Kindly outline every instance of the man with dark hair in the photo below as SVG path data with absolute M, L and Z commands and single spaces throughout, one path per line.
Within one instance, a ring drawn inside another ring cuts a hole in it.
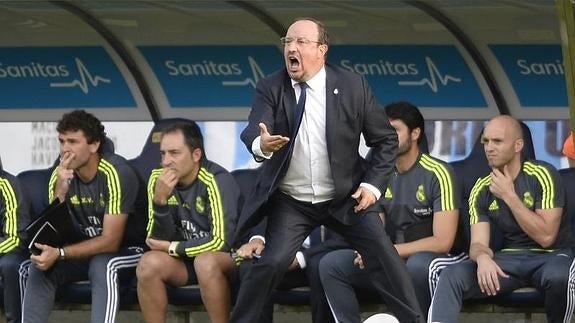
M 3 283 L 3 288 L 4 310 L 6 318 L 6 322 L 10 323 L 21 322 L 21 295 L 18 270 L 21 263 L 26 257 L 27 253 L 23 244 L 22 233 L 30 221 L 29 214 L 29 204 L 26 200 L 17 178 L 2 169 L 2 164 L 0 159 L 0 226 L 1 230 L 0 235 L 0 277 Z
M 457 231 L 459 209 L 459 195 L 455 184 L 453 171 L 449 165 L 421 151 L 418 144 L 424 136 L 424 120 L 419 110 L 409 102 L 397 102 L 385 107 L 386 114 L 397 133 L 399 142 L 395 164 L 395 170 L 380 201 L 383 211 L 385 229 L 401 258 L 405 260 L 422 309 L 426 314 L 440 271 L 447 265 L 459 262 L 467 258 L 464 254 L 449 256 Z M 320 262 L 320 275 L 324 290 L 336 322 L 360 322 L 360 311 L 354 288 L 372 291 L 374 285 L 364 268 L 361 254 L 351 249 L 330 252 Z
M 504 114 L 491 119 L 486 125 L 481 139 L 489 165 L 492 169 L 491 173 L 478 179 L 469 196 L 471 235 L 469 260 L 446 268 L 441 275 L 429 310 L 430 322 L 456 323 L 464 299 L 481 298 L 503 294 L 525 286 L 533 286 L 543 293 L 548 322 L 571 322 L 575 300 L 575 273 L 570 220 L 565 208 L 565 192 L 558 171 L 546 162 L 535 160 L 522 160 L 521 153 L 524 143 L 522 130 L 518 120 Z M 493 251 L 489 245 L 492 226 L 499 229 L 503 236 L 502 250 Z
M 416 296 L 405 267 L 385 233 L 376 203 L 392 172 L 397 144 L 397 136 L 366 81 L 361 75 L 325 63 L 330 41 L 325 26 L 314 18 L 301 18 L 292 23 L 282 39 L 285 68 L 271 75 L 258 83 L 247 126 L 241 134 L 241 139 L 257 161 L 262 163 L 262 171 L 240 215 L 240 233 L 267 216 L 266 245 L 259 260 L 247 262 L 248 269 L 242 279 L 230 322 L 255 323 L 264 304 L 271 296 L 271 292 L 280 282 L 302 243 L 314 228 L 322 224 L 344 236 L 349 243 L 364 256 L 365 263 L 378 292 L 402 322 L 421 322 L 423 318 Z M 366 164 L 358 152 L 360 138 L 363 133 L 367 146 L 372 147 L 372 158 Z
M 211 321 L 215 323 L 226 323 L 229 319 L 230 297 L 228 283 L 228 276 L 232 276 L 236 267 L 230 256 L 231 243 L 239 210 L 240 191 L 232 176 L 222 167 L 206 158 L 203 148 L 203 139 L 199 128 L 195 122 L 177 123 L 164 130 L 160 141 L 161 163 L 162 167 L 152 171 L 148 183 L 149 218 L 147 243 L 151 250 L 144 254 L 137 269 L 138 285 L 138 296 L 144 319 L 148 322 L 165 322 L 168 303 L 166 285 L 177 286 L 199 283 L 203 301 Z
M 91 322 L 114 322 L 119 303 L 118 275 L 122 274 L 131 277 L 143 251 L 147 219 L 145 215 L 146 207 L 144 186 L 137 173 L 124 158 L 112 153 L 102 153 L 102 147 L 105 141 L 104 127 L 96 117 L 82 110 L 76 110 L 63 115 L 57 126 L 58 137 L 60 144 L 60 163 L 51 176 L 49 183 L 49 201 L 59 200 L 67 203 L 73 220 L 79 229 L 78 237 L 70 237 L 64 247 L 60 248 L 42 244 L 34 244 L 42 252 L 30 257 L 31 261 L 23 304 L 23 322 L 46 322 L 52 309 L 57 288 L 71 282 L 86 280 L 91 281 L 92 301 Z

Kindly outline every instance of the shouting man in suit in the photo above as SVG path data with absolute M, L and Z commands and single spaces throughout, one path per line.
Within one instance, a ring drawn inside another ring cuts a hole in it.
M 237 301 L 231 318 L 232 322 L 255 322 L 272 290 L 281 280 L 303 240 L 317 226 L 324 224 L 344 236 L 355 250 L 364 255 L 364 262 L 378 292 L 402 322 L 421 322 L 422 317 L 415 293 L 405 266 L 386 235 L 375 203 L 381 195 L 393 167 L 397 142 L 396 134 L 364 78 L 354 73 L 326 64 L 329 39 L 323 23 L 311 18 L 302 18 L 295 21 L 281 40 L 284 47 L 285 68 L 268 77 L 258 84 L 249 122 L 241 137 L 256 161 L 263 162 L 262 170 L 251 196 L 247 198 L 239 223 L 240 230 L 244 230 L 267 216 L 266 245 L 259 261 L 244 262 L 249 267 L 242 279 Z M 370 162 L 365 162 L 358 153 L 361 133 L 365 138 L 366 144 L 372 148 L 373 154 Z

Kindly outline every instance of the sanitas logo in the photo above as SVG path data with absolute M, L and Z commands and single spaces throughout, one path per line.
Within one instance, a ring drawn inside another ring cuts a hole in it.
M 28 78 L 32 79 L 41 78 L 68 78 L 71 74 L 66 65 L 47 65 L 36 62 L 32 62 L 24 65 L 4 65 L 0 62 L 0 78 Z M 111 83 L 110 79 L 107 79 L 100 76 L 93 76 L 82 61 L 77 57 L 75 58 L 76 68 L 80 79 L 75 79 L 68 82 L 50 82 L 49 87 L 79 87 L 84 94 L 89 94 L 89 86 L 96 87 L 101 83 Z
M 241 81 L 223 81 L 221 85 L 228 86 L 241 86 L 250 85 L 255 88 L 258 81 L 265 77 L 264 73 L 255 60 L 250 56 L 248 56 L 248 62 L 250 66 L 251 72 L 252 77 L 247 77 Z
M 90 86 L 97 87 L 101 83 L 109 83 L 112 81 L 97 75 L 92 75 L 85 65 L 80 59 L 76 57 L 75 60 L 76 66 L 80 79 L 75 79 L 71 81 L 67 82 L 51 82 L 49 87 L 62 87 L 66 88 L 73 87 L 79 87 L 85 95 L 89 93 Z
M 38 62 L 30 62 L 29 64 L 17 65 L 5 65 L 0 61 L 0 78 L 47 78 L 68 77 L 70 74 L 65 65 L 48 65 L 42 64 Z
M 374 63 L 353 63 L 348 59 L 344 59 L 340 61 L 341 67 L 363 75 L 374 76 L 387 76 L 402 77 L 406 76 L 411 77 L 420 75 L 420 71 L 415 63 L 396 63 L 385 60 L 380 60 Z M 456 77 L 448 74 L 443 74 L 431 58 L 427 56 L 425 58 L 426 68 L 428 75 L 416 81 L 407 81 L 403 80 L 396 82 L 401 86 L 427 86 L 435 93 L 439 92 L 440 86 L 447 86 L 449 82 L 461 82 L 461 78 Z
M 168 70 L 168 74 L 171 76 L 193 76 L 191 77 L 204 76 L 229 77 L 242 76 L 244 73 L 239 63 L 218 63 L 211 60 L 204 60 L 198 63 L 179 63 L 174 60 L 165 60 L 164 65 Z M 249 85 L 255 88 L 258 81 L 265 77 L 265 74 L 254 58 L 249 55 L 247 58 L 251 73 L 251 75 L 241 80 L 226 80 L 221 82 L 223 86 L 244 86 Z
M 427 86 L 435 93 L 437 93 L 439 89 L 439 85 L 446 86 L 450 81 L 459 83 L 462 79 L 446 74 L 442 75 L 439 69 L 435 64 L 431 58 L 426 56 L 425 60 L 427 67 L 428 73 L 428 77 L 425 77 L 417 81 L 399 81 L 397 85 L 404 86 Z

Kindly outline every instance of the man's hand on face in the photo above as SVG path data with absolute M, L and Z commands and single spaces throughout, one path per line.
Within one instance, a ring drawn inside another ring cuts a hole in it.
M 489 188 L 491 193 L 492 193 L 498 198 L 503 200 L 512 194 L 515 194 L 515 190 L 512 176 L 509 172 L 507 164 L 503 167 L 503 172 L 498 169 L 494 168 L 490 175 L 491 182 Z
M 154 196 L 153 200 L 155 204 L 162 205 L 168 204 L 166 203 L 173 190 L 177 184 L 179 179 L 175 170 L 171 168 L 163 168 L 162 173 L 158 177 L 154 189 Z
M 58 168 L 57 180 L 54 193 L 56 197 L 58 197 L 60 201 L 64 201 L 66 195 L 69 189 L 69 185 L 74 177 L 74 170 L 70 167 L 72 162 L 76 156 L 73 152 L 66 152 L 61 156 L 60 161 Z

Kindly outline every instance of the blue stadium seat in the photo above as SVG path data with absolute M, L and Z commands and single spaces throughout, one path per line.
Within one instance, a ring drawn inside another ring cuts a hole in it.
M 36 219 L 45 208 L 49 205 L 48 196 L 48 184 L 51 174 L 56 166 L 52 166 L 44 169 L 29 170 L 21 172 L 17 175 L 23 189 L 25 195 L 30 204 L 30 212 L 31 220 Z

